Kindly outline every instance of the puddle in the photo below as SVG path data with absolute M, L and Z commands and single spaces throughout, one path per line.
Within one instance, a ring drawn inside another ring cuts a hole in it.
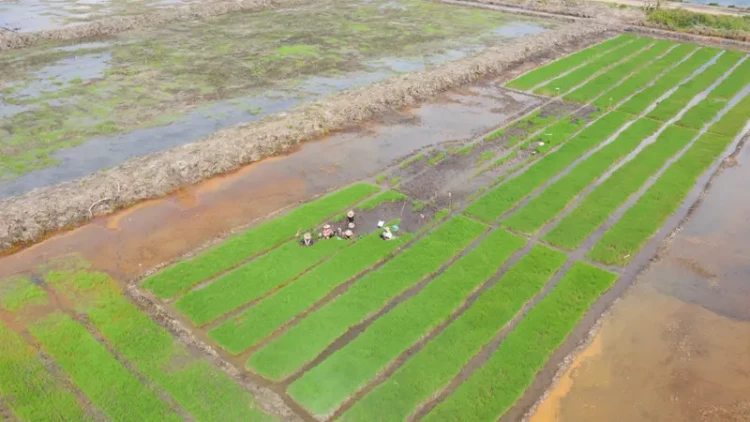
M 94 265 L 95 269 L 105 271 L 122 280 L 129 280 L 163 262 L 173 260 L 193 250 L 211 239 L 284 207 L 308 200 L 313 196 L 372 175 L 416 150 L 450 140 L 467 139 L 503 123 L 522 108 L 538 102 L 537 98 L 511 93 L 516 108 L 507 107 L 510 94 L 490 81 L 443 95 L 418 107 L 384 116 L 380 119 L 330 136 L 320 141 L 303 144 L 299 150 L 287 156 L 268 159 L 246 167 L 237 172 L 209 180 L 162 199 L 145 202 L 111 216 L 99 218 L 84 226 L 52 238 L 12 255 L 0 259 L 0 277 L 32 269 L 59 255 L 76 252 Z
M 13 90 L 11 95 L 6 95 L 6 99 L 21 100 L 59 91 L 72 83 L 81 84 L 104 76 L 104 72 L 111 57 L 108 52 L 92 54 L 85 54 L 59 60 L 52 65 L 46 66 L 29 74 L 28 83 L 21 85 L 11 83 L 7 86 Z
M 714 181 L 703 201 L 678 233 L 665 247 L 659 260 L 651 265 L 635 282 L 634 286 L 614 305 L 591 344 L 581 353 L 531 418 L 530 422 L 601 420 L 616 422 L 638 420 L 661 421 L 743 421 L 750 420 L 750 330 L 750 262 L 746 259 L 750 252 L 750 199 L 744 193 L 750 170 L 750 149 L 744 148 L 738 158 L 738 165 L 726 169 Z

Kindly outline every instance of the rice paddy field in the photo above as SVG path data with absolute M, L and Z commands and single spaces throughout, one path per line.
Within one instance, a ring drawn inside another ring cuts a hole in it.
M 8 420 L 217 421 L 282 420 L 401 421 L 496 421 L 521 399 L 552 356 L 605 293 L 651 257 L 643 247 L 656 239 L 663 226 L 683 205 L 696 184 L 747 132 L 750 113 L 750 62 L 747 53 L 622 33 L 509 80 L 504 89 L 540 95 L 544 102 L 516 120 L 460 147 L 410 156 L 373 179 L 355 183 L 274 216 L 149 275 L 124 292 L 114 278 L 74 256 L 52 261 L 27 275 L 10 277 L 0 282 L 0 415 Z M 415 188 L 422 175 L 455 170 L 458 162 L 464 165 L 466 192 L 424 192 Z M 313 246 L 300 247 L 299 233 L 318 233 L 324 223 L 341 226 L 347 210 L 355 210 L 356 236 L 352 240 L 314 238 Z M 393 240 L 381 240 L 377 221 L 399 227 Z M 260 405 L 266 391 L 274 391 L 281 403 Z M 294 54 L 319 54 L 310 47 L 297 46 Z M 187 327 L 183 332 L 165 320 Z M 156 303 L 144 308 L 142 298 Z

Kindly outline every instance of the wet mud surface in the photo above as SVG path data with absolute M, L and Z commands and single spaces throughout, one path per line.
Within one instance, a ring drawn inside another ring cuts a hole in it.
M 614 304 L 590 343 L 580 352 L 528 421 L 534 422 L 595 420 L 620 421 L 646 420 L 651 421 L 750 421 L 750 310 L 750 262 L 746 259 L 750 252 L 750 202 L 744 188 L 750 174 L 750 151 L 746 146 L 736 158 L 729 158 L 722 173 L 716 177 L 701 202 L 674 237 L 663 244 L 658 259 L 641 274 L 626 295 Z

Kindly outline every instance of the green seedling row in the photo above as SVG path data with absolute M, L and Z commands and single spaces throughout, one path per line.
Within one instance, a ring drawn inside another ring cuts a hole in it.
M 29 330 L 40 342 L 43 348 L 60 366 L 84 394 L 113 421 L 127 422 L 158 421 L 178 421 L 183 420 L 166 405 L 156 394 L 143 384 L 107 351 L 83 326 L 64 314 L 56 312 L 31 325 Z
M 739 61 L 742 56 L 740 52 L 727 51 L 719 57 L 716 63 L 710 66 L 691 80 L 680 86 L 677 90 L 664 100 L 648 114 L 648 117 L 662 121 L 666 121 L 676 116 L 685 106 L 691 99 L 705 90 Z
M 312 247 L 301 247 L 297 239 L 287 242 L 278 248 L 220 277 L 203 288 L 192 291 L 175 301 L 175 308 L 189 318 L 195 325 L 203 325 L 249 302 L 259 298 L 296 277 L 300 274 L 349 245 L 351 241 L 335 238 L 326 240 L 317 240 Z
M 38 305 L 43 305 L 49 302 L 45 291 L 32 283 L 30 279 L 25 277 L 10 277 L 0 281 L 0 308 L 13 313 L 27 306 Z
M 623 44 L 635 38 L 631 35 L 621 35 L 579 51 L 549 64 L 529 72 L 507 83 L 506 87 L 522 90 L 528 90 L 565 72 L 607 51 Z
M 77 305 L 77 311 L 86 313 L 95 327 L 109 344 L 113 347 L 139 371 L 162 388 L 184 409 L 198 421 L 256 421 L 273 419 L 258 409 L 252 396 L 237 384 L 221 370 L 203 359 L 196 357 L 180 343 L 127 300 L 112 279 L 105 274 L 82 271 L 63 271 L 49 273 L 45 280 Z
M 510 135 L 504 145 L 507 149 L 516 145 L 516 144 L 525 139 L 542 127 L 547 126 L 561 117 L 551 113 L 543 117 L 540 109 L 530 115 L 515 122 L 507 127 L 496 130 L 484 138 L 485 141 L 492 141 L 500 138 L 509 132 L 522 131 L 520 135 Z
M 739 102 L 721 118 L 708 129 L 712 132 L 726 137 L 733 138 L 740 134 L 741 130 L 744 128 L 748 121 L 748 116 L 750 116 L 750 96 L 747 96 Z
M 608 138 L 630 119 L 629 115 L 615 110 L 606 114 L 597 121 L 583 130 L 564 145 L 557 151 L 545 157 L 530 167 L 521 175 L 502 184 L 470 205 L 466 210 L 466 214 L 487 222 L 495 221 L 533 191 L 549 179 L 567 167 L 583 154 Z
M 233 354 L 240 354 L 267 336 L 324 297 L 341 284 L 355 277 L 380 262 L 388 258 L 415 237 L 411 234 L 404 234 L 391 241 L 386 242 L 379 238 L 379 233 L 373 233 L 302 276 L 297 280 L 277 293 L 210 331 L 208 335 L 223 348 Z
M 50 421 L 88 421 L 92 420 L 79 405 L 74 394 L 66 390 L 62 383 L 47 371 L 34 350 L 17 334 L 0 323 L 0 391 L 5 403 L 19 420 L 25 422 Z
M 696 50 L 697 46 L 689 44 L 680 44 L 666 54 L 661 58 L 641 69 L 626 79 L 619 85 L 613 88 L 595 100 L 593 104 L 601 110 L 605 111 L 618 104 L 645 86 L 654 79 L 654 75 L 660 75 L 670 67 L 677 63 L 691 53 Z
M 550 221 L 568 205 L 576 196 L 614 164 L 636 149 L 641 142 L 659 129 L 661 123 L 645 118 L 636 121 L 624 131 L 611 143 L 595 153 L 575 167 L 571 172 L 550 186 L 537 197 L 530 201 L 518 212 L 505 221 L 504 225 L 516 231 L 533 234 L 545 224 Z
M 388 379 L 379 385 L 342 415 L 341 421 L 359 422 L 364 420 L 388 422 L 406 420 L 418 405 L 431 397 L 450 382 L 470 360 L 486 344 L 522 309 L 523 305 L 533 298 L 562 266 L 566 259 L 566 255 L 537 244 L 531 251 L 505 273 L 497 283 L 481 294 L 471 306 L 442 332 L 412 357 Z
M 529 139 L 520 147 L 523 149 L 532 148 L 537 152 L 537 156 L 542 156 L 553 148 L 569 139 L 572 135 L 583 127 L 588 121 L 575 115 L 568 115 L 561 118 L 551 125 L 546 127 L 541 134 L 533 139 Z M 545 145 L 538 145 L 540 141 Z
M 412 164 L 423 159 L 424 159 L 425 155 L 422 153 L 408 159 L 401 163 L 400 167 L 403 169 L 407 168 Z
M 315 415 L 324 416 L 336 409 L 353 393 L 361 388 L 390 362 L 405 350 L 448 318 L 466 299 L 468 295 L 495 274 L 512 254 L 524 245 L 525 240 L 501 230 L 495 230 L 474 249 L 433 280 L 425 289 L 376 321 L 364 333 L 290 385 L 288 392 L 292 397 Z
M 349 328 L 383 307 L 394 297 L 426 277 L 436 272 L 443 265 L 467 246 L 487 229 L 485 225 L 458 215 L 448 221 L 385 264 L 377 271 L 366 275 L 353 285 L 343 294 L 308 316 L 285 334 L 251 356 L 247 364 L 249 368 L 262 375 L 275 380 L 286 378 L 316 356 Z
M 726 107 L 727 103 L 745 87 L 750 81 L 750 60 L 745 60 L 742 64 L 737 67 L 729 76 L 712 91 L 709 94 L 706 99 L 686 112 L 684 116 L 678 121 L 679 125 L 699 130 L 707 123 L 721 110 Z
M 700 48 L 694 54 L 678 65 L 670 70 L 652 85 L 635 95 L 618 108 L 618 110 L 635 115 L 639 115 L 645 111 L 654 101 L 679 84 L 688 77 L 707 63 L 719 53 L 719 50 L 712 48 Z
M 594 99 L 633 72 L 637 69 L 652 61 L 661 55 L 668 49 L 675 44 L 668 41 L 661 40 L 655 42 L 652 47 L 641 51 L 622 62 L 611 69 L 595 77 L 579 88 L 571 92 L 564 96 L 564 100 L 576 102 L 586 103 Z
M 162 299 L 171 298 L 188 290 L 193 286 L 241 263 L 248 258 L 270 249 L 293 237 L 298 230 L 305 229 L 318 224 L 326 218 L 357 203 L 378 191 L 378 187 L 365 184 L 356 184 L 297 208 L 288 214 L 269 221 L 231 238 L 222 244 L 203 253 L 192 259 L 180 262 L 144 280 L 143 286 Z
M 616 171 L 605 181 L 594 189 L 570 214 L 565 217 L 545 236 L 544 240 L 556 246 L 570 250 L 577 248 L 590 235 L 614 212 L 652 176 L 665 164 L 668 159 L 682 149 L 696 135 L 693 131 L 676 126 L 670 126 L 663 131 L 654 143 L 645 147 L 639 154 Z
M 439 152 L 436 156 L 432 157 L 428 162 L 428 164 L 432 166 L 435 165 L 441 161 L 447 156 L 446 152 Z
M 621 265 L 627 264 L 644 244 L 655 234 L 671 214 L 677 210 L 700 176 L 724 150 L 733 139 L 708 132 L 701 136 L 654 184 L 623 216 L 614 226 L 609 229 L 589 254 L 590 258 L 603 263 Z
M 616 279 L 617 275 L 578 261 L 565 275 L 557 286 L 521 320 L 513 331 L 509 333 L 487 362 L 423 419 L 427 421 L 493 421 L 498 419 L 519 399 L 552 354 L 569 335 L 588 309 L 601 294 L 610 288 Z
M 586 64 L 557 79 L 551 81 L 547 84 L 533 91 L 540 95 L 563 95 L 582 83 L 596 73 L 609 66 L 618 62 L 624 58 L 628 57 L 647 46 L 655 40 L 647 38 L 637 38 L 631 42 L 625 44 L 597 57 Z

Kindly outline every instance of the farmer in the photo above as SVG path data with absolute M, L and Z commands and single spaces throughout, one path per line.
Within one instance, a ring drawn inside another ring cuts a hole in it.
M 353 210 L 349 210 L 347 214 L 347 222 L 351 224 L 355 223 L 354 222 L 354 218 L 355 214 Z
M 301 245 L 304 246 L 312 246 L 314 242 L 313 242 L 311 233 L 307 232 L 306 232 L 300 242 Z
M 381 233 L 381 238 L 384 240 L 392 240 L 394 236 L 389 227 L 386 226 L 384 232 Z
M 321 236 L 325 239 L 329 239 L 335 236 L 335 233 L 330 224 L 326 224 L 323 226 L 323 230 Z
M 354 237 L 354 232 L 351 230 L 348 229 L 342 233 L 342 238 L 347 239 L 353 239 Z

